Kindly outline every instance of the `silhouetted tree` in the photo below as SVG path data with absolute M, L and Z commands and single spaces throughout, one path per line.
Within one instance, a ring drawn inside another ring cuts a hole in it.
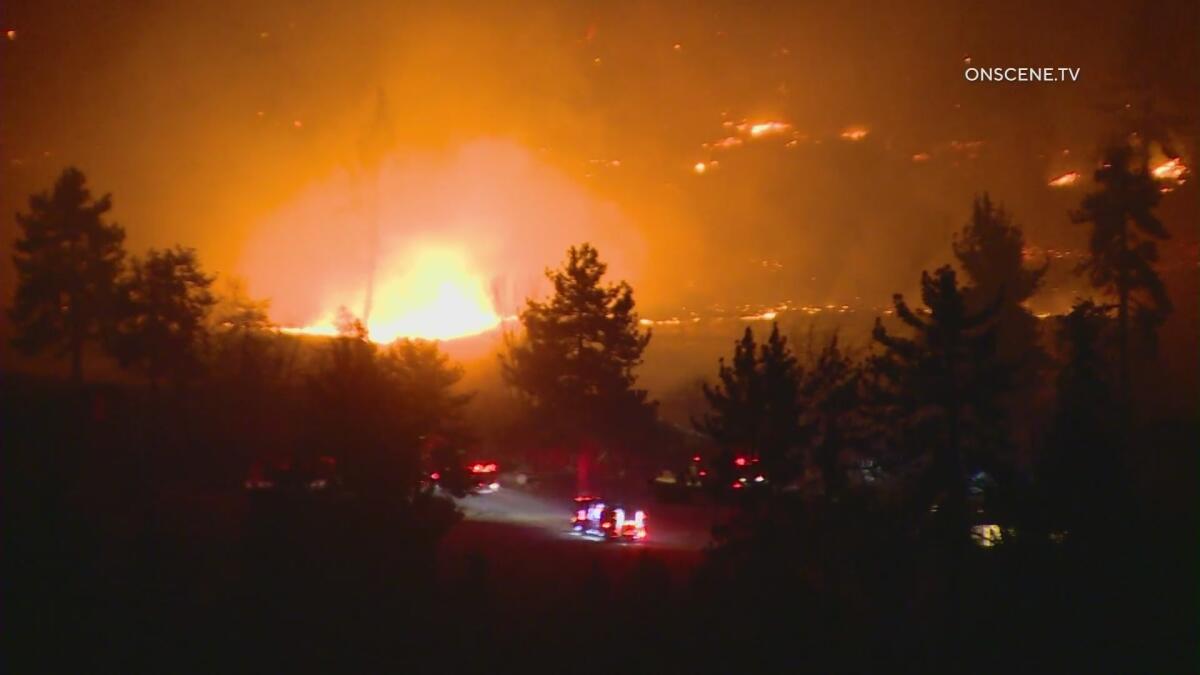
M 1037 268 L 1025 267 L 1025 241 L 1021 228 L 1013 223 L 1010 215 L 1000 206 L 993 203 L 987 193 L 974 200 L 971 219 L 953 241 L 953 250 L 970 284 L 962 290 L 969 309 L 978 312 L 1000 299 L 996 317 L 998 332 L 998 355 L 1016 368 L 1040 361 L 1037 342 L 1037 321 L 1024 305 L 1036 292 L 1048 268 L 1048 262 Z
M 52 191 L 30 196 L 28 213 L 18 213 L 16 219 L 22 235 L 16 242 L 13 258 L 17 281 L 14 303 L 9 313 L 15 329 L 14 346 L 28 355 L 54 348 L 56 355 L 70 355 L 72 381 L 82 382 L 84 344 L 101 336 L 113 317 L 116 281 L 122 269 L 124 230 L 118 225 L 105 222 L 105 215 L 111 208 L 110 194 L 94 200 L 87 188 L 85 176 L 76 168 L 67 168 L 58 178 Z
M 822 473 L 826 498 L 837 500 L 846 489 L 846 473 L 842 462 L 844 451 L 862 447 L 864 443 L 863 424 L 858 412 L 863 402 L 861 366 L 840 346 L 838 333 L 834 332 L 816 354 L 810 354 L 800 390 L 805 406 L 805 423 L 811 434 L 810 446 L 813 461 Z
M 315 428 L 309 437 L 314 445 L 306 450 L 310 454 L 334 457 L 347 482 L 352 484 L 378 470 L 372 461 L 391 453 L 403 451 L 404 439 L 393 438 L 390 433 L 393 409 L 379 363 L 377 346 L 368 340 L 361 324 L 350 317 L 347 322 L 339 321 L 339 336 L 333 339 L 309 379 L 310 410 L 306 420 Z M 415 476 L 402 476 L 401 482 L 415 482 Z
M 733 356 L 728 365 L 722 356 L 718 362 L 718 383 L 711 387 L 706 381 L 701 384 L 702 391 L 712 411 L 692 423 L 698 430 L 710 436 L 722 448 L 726 460 L 735 451 L 754 451 L 758 448 L 764 393 L 758 366 L 757 346 L 751 328 L 747 326 L 741 339 L 735 343 Z M 728 469 L 728 462 L 721 462 L 716 467 L 719 474 Z M 718 475 L 723 482 L 729 479 L 729 475 Z
M 799 463 L 795 453 L 801 442 L 802 430 L 800 424 L 801 405 L 799 397 L 799 385 L 802 375 L 795 356 L 787 343 L 787 338 L 780 333 L 778 324 L 774 324 L 767 341 L 760 348 L 760 362 L 763 390 L 763 415 L 764 427 L 759 450 L 763 466 L 772 478 L 772 486 L 777 488 L 796 473 Z
M 1077 303 L 1069 314 L 1059 318 L 1056 336 L 1066 357 L 1056 380 L 1057 408 L 1048 455 L 1042 467 L 1045 486 L 1061 525 L 1076 527 L 1104 519 L 1109 507 L 1120 503 L 1119 477 L 1124 473 L 1115 434 L 1116 410 L 1110 367 L 1104 356 L 1106 339 L 1112 323 L 1111 308 L 1099 306 L 1089 300 Z
M 275 325 L 269 317 L 269 301 L 252 299 L 247 295 L 243 283 L 238 280 L 228 280 L 225 291 L 217 297 L 212 313 L 213 322 L 210 331 L 216 345 L 215 361 L 220 365 L 231 366 L 234 377 L 244 383 L 259 382 L 266 378 L 268 370 L 274 370 L 268 362 L 268 350 L 278 336 Z
M 318 451 L 336 457 L 347 473 L 345 479 L 359 490 L 378 493 L 391 492 L 396 498 L 408 499 L 415 495 L 420 467 L 419 449 L 423 439 L 436 434 L 454 441 L 466 436 L 460 415 L 470 396 L 453 392 L 462 375 L 461 368 L 451 365 L 435 343 L 402 339 L 382 350 L 367 339 L 360 323 L 351 322 L 350 331 L 334 339 L 324 362 L 310 380 L 312 420 L 317 424 Z
M 291 370 L 305 338 L 282 334 L 268 315 L 269 301 L 250 298 L 240 280 L 226 278 L 224 287 L 210 313 L 208 349 L 205 360 L 205 370 L 208 375 L 207 401 L 210 419 L 221 439 L 216 442 L 224 451 L 231 471 L 245 471 L 248 466 L 283 454 L 283 449 L 296 447 L 304 431 L 294 420 L 303 415 Z
M 559 440 L 579 450 L 594 444 L 614 450 L 627 445 L 634 435 L 653 426 L 655 404 L 647 400 L 646 391 L 636 387 L 635 369 L 641 364 L 643 352 L 652 335 L 639 330 L 632 287 L 625 282 L 602 284 L 607 265 L 600 261 L 597 250 L 587 243 L 569 248 L 563 267 L 545 272 L 555 288 L 553 297 L 544 302 L 529 300 L 520 315 L 525 334 L 519 339 L 509 339 L 507 354 L 501 356 L 503 378 L 528 402 L 539 423 Z
M 466 435 L 462 418 L 463 409 L 472 398 L 471 393 L 456 393 L 455 388 L 462 378 L 463 370 L 461 366 L 451 364 L 447 355 L 440 350 L 435 342 L 412 339 L 401 339 L 391 344 L 382 354 L 382 363 L 389 385 L 395 388 L 395 393 L 403 403 L 403 410 L 398 412 L 410 434 L 419 437 L 437 434 L 453 439 L 463 439 Z
M 718 384 L 702 383 L 702 391 L 712 411 L 694 423 L 697 429 L 713 438 L 724 450 L 727 456 L 735 452 L 743 453 L 760 460 L 771 479 L 773 486 L 777 486 L 795 474 L 798 464 L 795 452 L 801 443 L 803 431 L 800 423 L 801 405 L 799 390 L 802 373 L 795 356 L 775 323 L 766 344 L 756 345 L 752 329 L 747 327 L 741 340 L 735 343 L 733 358 L 728 366 L 723 358 L 719 359 Z
M 1080 266 L 1080 271 L 1086 272 L 1093 286 L 1115 298 L 1117 311 L 1118 386 L 1122 397 L 1128 398 L 1130 382 L 1130 323 L 1135 321 L 1150 340 L 1172 309 L 1164 284 L 1153 267 L 1158 258 L 1156 241 L 1170 237 L 1153 210 L 1160 198 L 1159 189 L 1150 173 L 1143 153 L 1135 153 L 1127 144 L 1109 147 L 1105 152 L 1103 165 L 1093 174 L 1099 190 L 1085 196 L 1079 210 L 1072 213 L 1073 222 L 1090 224 L 1089 256 Z
M 1005 368 L 995 357 L 995 304 L 978 312 L 970 313 L 954 272 L 949 266 L 922 275 L 922 298 L 927 310 L 914 312 L 899 293 L 893 297 L 897 317 L 914 332 L 912 339 L 891 335 L 877 318 L 872 337 L 886 350 L 872 359 L 871 365 L 889 391 L 896 418 L 890 423 L 910 425 L 932 450 L 923 492 L 937 504 L 939 515 L 954 537 L 965 535 L 967 519 L 966 500 L 970 469 L 986 468 L 997 458 L 997 430 L 1000 417 L 995 398 L 1005 387 Z
M 440 486 L 461 497 L 470 487 L 465 465 L 464 448 L 474 440 L 463 419 L 463 410 L 474 394 L 454 391 L 463 376 L 462 367 L 451 363 L 435 342 L 402 338 L 391 344 L 381 355 L 381 363 L 387 382 L 397 398 L 395 416 L 399 436 L 406 439 L 414 446 L 422 445 L 430 448 L 433 465 L 441 472 Z
M 996 302 L 997 357 L 1008 366 L 1012 387 L 1003 398 L 1002 405 L 1009 420 L 1014 421 L 1004 433 L 1015 447 L 1030 443 L 1028 432 L 1035 422 L 1040 402 L 1035 395 L 1042 380 L 1039 376 L 1049 365 L 1049 358 L 1042 346 L 1038 320 L 1025 305 L 1037 291 L 1049 266 L 1048 261 L 1037 267 L 1026 267 L 1025 241 L 1021 228 L 1013 223 L 1010 215 L 985 193 L 974 200 L 971 219 L 954 239 L 953 250 L 968 283 L 963 293 L 969 311 L 980 311 Z
M 120 280 L 121 311 L 113 340 L 113 351 L 122 365 L 143 372 L 154 387 L 165 377 L 180 386 L 200 370 L 203 341 L 207 338 L 206 319 L 215 299 L 210 290 L 214 278 L 204 274 L 193 249 L 177 247 L 161 251 L 151 249 L 144 259 L 133 258 L 128 274 Z

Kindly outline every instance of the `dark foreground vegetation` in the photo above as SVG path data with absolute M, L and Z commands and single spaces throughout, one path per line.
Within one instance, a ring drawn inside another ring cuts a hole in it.
M 549 549 L 510 550 L 549 571 L 541 581 L 492 573 L 497 561 L 469 555 L 434 569 L 437 541 L 457 520 L 449 503 L 436 496 L 405 502 L 334 495 L 256 500 L 233 484 L 200 480 L 204 453 L 215 448 L 220 432 L 185 409 L 158 410 L 144 393 L 99 388 L 71 396 L 60 389 L 7 377 L 4 384 L 5 604 L 6 660 L 22 672 L 47 672 L 79 667 L 147 672 L 418 669 L 423 672 L 510 669 L 540 672 L 667 669 L 712 673 L 783 666 L 827 671 L 1060 669 L 1070 671 L 1186 671 L 1195 655 L 1195 520 L 1144 508 L 1121 508 L 1095 538 L 1070 537 L 1058 544 L 1031 534 L 994 547 L 957 546 L 911 528 L 911 519 L 871 499 L 774 511 L 738 538 L 715 549 L 682 577 L 667 570 L 673 563 L 648 552 L 627 568 L 559 563 Z M 95 395 L 106 401 L 103 419 L 96 419 Z
M 761 671 L 1072 671 L 1171 672 L 1190 669 L 1196 654 L 1195 498 L 1196 409 L 1164 399 L 1159 384 L 1167 377 L 1156 339 L 1173 306 L 1154 265 L 1166 229 L 1153 214 L 1160 193 L 1138 148 L 1119 146 L 1104 157 L 1091 194 L 1072 218 L 1091 232 L 1091 254 L 1082 270 L 1098 296 L 1043 322 L 1022 305 L 1037 290 L 1044 268 L 1026 265 L 1021 230 L 985 196 L 953 247 L 957 263 L 924 274 L 919 305 L 899 295 L 865 347 L 851 349 L 835 335 L 812 336 L 799 352 L 777 326 L 765 337 L 747 329 L 702 393 L 708 410 L 686 431 L 664 425 L 635 375 L 651 334 L 640 329 L 630 286 L 603 282 L 606 269 L 591 245 L 571 249 L 546 302 L 530 302 L 500 364 L 511 403 L 485 434 L 467 424 L 459 370 L 432 344 L 406 340 L 378 347 L 348 314 L 340 337 L 315 341 L 282 334 L 269 322 L 267 307 L 234 293 L 217 298 L 193 251 L 177 248 L 125 263 L 121 229 L 103 222 L 108 199 L 92 200 L 79 172 L 66 172 L 53 192 L 32 198 L 16 254 L 20 285 L 10 314 L 20 350 L 69 357 L 69 383 L 6 372 L 2 384 L 5 657 L 12 672 L 76 670 L 166 671 Z M 581 563 L 558 546 L 513 543 L 497 554 L 442 550 L 446 535 L 462 518 L 445 492 L 429 481 L 431 467 L 450 466 L 481 446 L 516 464 L 565 452 L 564 465 L 639 482 L 647 466 L 701 461 L 713 468 L 693 498 L 727 501 L 736 515 L 713 528 L 713 545 L 693 563 L 650 548 Z M 254 490 L 253 466 L 336 466 L 329 478 Z M 106 354 L 138 378 L 137 384 L 86 382 L 89 349 Z

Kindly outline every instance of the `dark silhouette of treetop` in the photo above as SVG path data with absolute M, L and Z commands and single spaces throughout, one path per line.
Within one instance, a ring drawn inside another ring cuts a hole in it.
M 1172 310 L 1165 286 L 1153 266 L 1158 262 L 1157 241 L 1169 238 L 1169 234 L 1154 212 L 1160 198 L 1159 188 L 1149 171 L 1144 153 L 1135 151 L 1127 143 L 1106 149 L 1102 166 L 1095 171 L 1094 178 L 1100 189 L 1085 196 L 1079 209 L 1071 214 L 1073 222 L 1090 224 L 1089 255 L 1080 266 L 1080 271 L 1086 273 L 1093 286 L 1116 299 L 1118 348 L 1120 358 L 1118 376 L 1122 395 L 1127 395 L 1129 383 L 1130 324 L 1135 321 L 1150 339 Z
M 752 329 L 747 326 L 742 338 L 735 343 L 733 356 L 728 364 L 723 356 L 718 362 L 718 383 L 711 386 L 706 382 L 702 384 L 702 390 L 711 410 L 695 423 L 696 427 L 713 438 L 718 443 L 727 448 L 740 447 L 750 448 L 757 445 L 758 417 L 763 396 L 763 388 L 758 369 L 757 348 Z
M 635 369 L 641 364 L 643 352 L 651 337 L 650 331 L 640 331 L 632 287 L 624 281 L 613 284 L 602 283 L 607 267 L 591 244 L 570 247 L 563 267 L 545 272 L 555 291 L 548 301 L 529 300 L 520 317 L 525 332 L 520 340 L 510 340 L 507 354 L 502 357 L 502 373 L 506 380 L 549 424 L 579 442 L 582 435 L 597 443 L 621 434 L 618 425 L 630 430 L 653 418 L 654 405 L 647 401 L 646 391 L 636 387 Z
M 100 337 L 113 318 L 116 279 L 122 270 L 124 231 L 119 225 L 106 222 L 105 216 L 112 206 L 109 194 L 94 200 L 87 187 L 85 175 L 76 168 L 67 168 L 59 177 L 51 192 L 32 195 L 29 200 L 29 211 L 16 216 L 21 235 L 15 244 L 13 259 L 18 279 L 14 302 L 9 314 L 15 329 L 14 346 L 30 355 L 52 348 L 56 356 L 69 355 L 71 360 L 71 378 L 81 382 L 84 344 Z
M 214 339 L 213 365 L 217 371 L 233 375 L 247 383 L 261 383 L 266 377 L 268 371 L 275 375 L 279 374 L 281 359 L 271 358 L 272 349 L 278 329 L 269 316 L 270 301 L 251 298 L 247 293 L 243 282 L 236 279 L 226 279 L 226 290 L 219 297 L 213 307 L 211 332 Z
M 996 398 L 1007 386 L 1007 368 L 995 358 L 997 302 L 979 312 L 970 312 L 953 270 L 947 266 L 922 275 L 922 298 L 926 309 L 919 312 L 910 308 L 899 293 L 894 296 L 895 315 L 912 330 L 912 338 L 890 334 L 878 319 L 872 336 L 886 351 L 873 359 L 872 367 L 881 374 L 897 403 L 893 424 L 909 424 L 932 450 L 927 480 L 928 496 L 940 505 L 940 515 L 955 537 L 965 534 L 968 469 L 989 468 L 997 453 L 996 429 L 1000 422 Z
M 986 192 L 974 200 L 971 219 L 955 238 L 953 244 L 954 253 L 971 283 L 964 291 L 970 305 L 978 308 L 983 307 L 1003 293 L 1005 306 L 1018 306 L 1032 297 L 1039 287 L 1048 267 L 1048 263 L 1036 268 L 1025 267 L 1025 240 L 1021 228 L 1014 224 L 1010 215 L 1002 206 L 994 203 Z
M 845 490 L 845 469 L 842 455 L 848 451 L 861 450 L 867 445 L 867 430 L 859 410 L 863 404 L 862 387 L 862 367 L 840 344 L 839 336 L 835 331 L 823 344 L 818 352 L 812 353 L 811 349 L 807 360 L 808 368 L 801 385 L 801 398 L 805 404 L 805 425 L 811 437 L 810 444 L 812 462 L 821 470 L 825 495 L 835 501 Z
M 764 470 L 771 475 L 771 487 L 778 487 L 793 476 L 799 464 L 795 455 L 802 440 L 800 385 L 804 375 L 786 339 L 775 323 L 766 342 L 757 347 L 751 328 L 747 327 L 741 339 L 735 345 L 732 360 L 727 364 L 724 358 L 719 360 L 718 381 L 715 385 L 703 384 L 702 390 L 711 410 L 695 423 L 696 427 L 723 447 L 727 455 L 742 453 L 761 461 Z
M 203 342 L 207 335 L 205 318 L 216 301 L 210 289 L 214 278 L 203 273 L 193 248 L 177 247 L 161 251 L 151 249 L 144 259 L 133 258 L 128 276 L 120 281 L 123 308 L 115 337 L 114 351 L 122 365 L 134 368 L 144 373 L 153 386 L 165 378 L 181 385 L 199 372 Z

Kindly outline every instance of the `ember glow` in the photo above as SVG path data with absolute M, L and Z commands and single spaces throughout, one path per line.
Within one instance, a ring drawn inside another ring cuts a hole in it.
M 861 127 L 852 127 L 843 131 L 840 135 L 842 139 L 850 141 L 859 141 L 865 138 L 869 133 L 868 129 Z
M 1181 158 L 1176 157 L 1163 162 L 1152 168 L 1151 173 L 1157 180 L 1173 182 L 1179 184 L 1184 183 L 1189 169 L 1184 163 Z
M 745 130 L 753 138 L 758 138 L 785 133 L 791 129 L 791 125 L 786 123 L 774 121 L 757 123 L 746 125 L 740 125 L 739 130 Z
M 717 149 L 726 150 L 741 146 L 743 142 L 741 139 L 734 136 L 728 136 L 710 144 L 706 144 L 703 146 L 707 148 L 709 147 Z
M 1048 183 L 1049 186 L 1058 188 L 1069 187 L 1077 183 L 1080 177 L 1080 172 L 1071 171 L 1060 175 L 1051 179 Z

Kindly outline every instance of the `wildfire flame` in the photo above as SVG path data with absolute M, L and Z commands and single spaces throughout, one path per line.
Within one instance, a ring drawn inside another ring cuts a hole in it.
M 402 337 L 430 339 L 451 339 L 483 333 L 498 326 L 501 320 L 494 308 L 484 278 L 472 271 L 463 252 L 450 247 L 432 246 L 419 249 L 412 255 L 411 265 L 406 271 L 384 278 L 376 292 L 376 302 L 366 326 L 371 341 L 388 343 Z M 316 335 L 338 335 L 337 314 L 331 314 L 308 326 L 287 329 L 288 332 Z
M 717 149 L 726 150 L 738 147 L 742 145 L 742 140 L 734 136 L 730 136 L 721 139 L 710 144 L 705 144 L 704 147 L 709 147 Z
M 1189 170 L 1182 160 L 1182 158 L 1176 157 L 1163 162 L 1152 168 L 1151 172 L 1154 178 L 1163 181 L 1169 181 L 1177 183 L 1183 183 Z
M 605 253 L 614 275 L 630 278 L 642 250 L 640 237 L 617 208 L 598 200 L 569 176 L 540 161 L 532 151 L 509 141 L 482 138 L 442 151 L 409 150 L 386 155 L 373 174 L 336 170 L 298 191 L 294 197 L 263 217 L 247 240 L 239 267 L 253 296 L 271 298 L 273 316 L 292 333 L 336 335 L 349 318 L 362 320 L 371 340 L 384 344 L 400 337 L 447 340 L 492 332 L 520 308 L 524 298 L 540 296 L 549 289 L 539 270 L 559 259 L 568 245 L 591 240 Z M 618 160 L 603 157 L 601 166 L 616 168 Z
M 869 133 L 868 129 L 861 127 L 852 127 L 843 131 L 840 135 L 842 139 L 855 142 L 864 139 Z
M 1074 185 L 1080 177 L 1080 172 L 1071 171 L 1058 176 L 1052 179 L 1048 183 L 1049 186 L 1058 188 L 1063 187 L 1068 187 Z
M 766 122 L 740 125 L 738 130 L 748 134 L 753 138 L 760 138 L 765 136 L 784 133 L 791 129 L 791 125 L 786 123 L 773 121 Z

